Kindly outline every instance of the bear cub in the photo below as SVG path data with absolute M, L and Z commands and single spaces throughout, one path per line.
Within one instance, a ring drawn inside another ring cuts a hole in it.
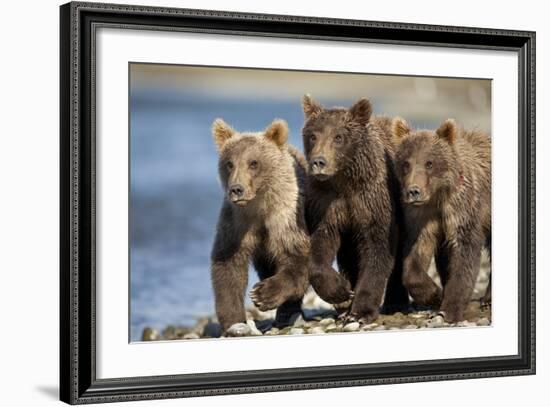
M 277 323 L 284 324 L 290 315 L 301 310 L 301 302 L 308 285 L 308 262 L 310 246 L 304 216 L 304 194 L 305 160 L 297 150 L 287 144 L 288 126 L 284 120 L 274 120 L 263 133 L 238 133 L 222 120 L 217 118 L 212 125 L 213 136 L 219 152 L 219 176 L 225 193 L 211 256 L 211 273 L 217 317 L 224 331 L 235 323 L 246 322 L 244 299 L 248 278 L 248 266 L 251 261 L 261 280 L 253 288 L 250 295 L 255 305 L 262 311 L 277 308 Z
M 491 231 L 491 141 L 488 135 L 475 131 L 465 131 L 451 119 L 444 121 L 437 130 L 412 130 L 405 120 L 396 117 L 392 124 L 393 135 L 401 141 L 396 156 L 396 169 L 400 181 L 406 226 L 406 233 L 404 245 L 404 260 L 403 281 L 415 303 L 438 308 L 448 322 L 462 321 L 468 304 L 471 299 L 480 267 L 481 250 L 485 245 L 490 251 Z M 426 273 L 433 256 L 441 279 L 443 292 Z M 485 296 L 486 301 L 490 300 L 490 285 Z
M 391 118 L 372 116 L 372 107 L 370 101 L 364 98 L 359 100 L 350 108 L 325 108 L 306 94 L 302 101 L 305 119 L 302 133 L 305 153 L 308 161 L 308 181 L 306 185 L 306 213 L 311 241 L 311 255 L 310 282 L 319 297 L 341 309 L 349 308 L 346 319 L 369 323 L 377 318 L 387 285 L 388 289 L 387 300 L 391 297 L 392 306 L 396 308 L 408 304 L 408 296 L 401 282 L 401 275 L 396 279 L 390 279 L 400 266 L 398 251 L 398 219 L 399 205 L 398 184 L 393 171 L 394 147 L 391 132 Z M 339 273 L 331 265 L 336 258 Z

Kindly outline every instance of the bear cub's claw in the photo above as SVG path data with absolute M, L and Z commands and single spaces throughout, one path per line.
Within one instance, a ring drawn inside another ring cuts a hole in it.
M 271 277 L 256 283 L 250 293 L 250 297 L 256 307 L 261 311 L 266 311 L 277 308 L 279 306 L 287 299 L 285 295 L 285 287 L 279 280 L 273 277 Z
M 375 321 L 378 317 L 379 314 L 376 312 L 367 312 L 360 315 L 351 312 L 347 312 L 343 317 L 343 318 L 344 325 L 346 325 L 353 322 L 357 322 L 361 325 L 366 325 L 370 324 Z

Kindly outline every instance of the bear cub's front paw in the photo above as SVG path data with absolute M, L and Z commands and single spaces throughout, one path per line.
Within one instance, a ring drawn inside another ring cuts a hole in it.
M 250 293 L 250 297 L 256 307 L 261 311 L 266 311 L 277 308 L 279 306 L 288 299 L 286 285 L 275 276 L 256 283 Z

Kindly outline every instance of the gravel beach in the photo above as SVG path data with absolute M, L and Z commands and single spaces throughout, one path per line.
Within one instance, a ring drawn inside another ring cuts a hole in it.
M 297 313 L 292 316 L 290 325 L 283 328 L 274 327 L 275 317 L 275 310 L 262 312 L 252 306 L 247 309 L 247 323 L 235 324 L 226 332 L 225 336 L 235 337 L 316 334 L 326 334 L 342 332 L 353 332 L 391 330 L 487 326 L 491 325 L 491 306 L 481 306 L 479 299 L 483 295 L 487 286 L 490 270 L 490 262 L 485 252 L 482 258 L 482 265 L 472 300 L 469 305 L 465 320 L 457 323 L 450 324 L 444 321 L 442 317 L 432 311 L 412 308 L 406 313 L 399 312 L 389 315 L 382 314 L 372 324 L 361 324 L 357 322 L 346 323 L 338 314 L 331 305 L 321 300 L 311 288 L 304 297 L 302 313 Z M 169 325 L 160 332 L 147 326 L 142 333 L 142 341 L 169 340 L 182 340 L 206 338 L 219 338 L 223 334 L 215 316 L 205 316 L 198 319 L 195 325 L 191 326 Z M 433 261 L 429 273 L 439 285 Z

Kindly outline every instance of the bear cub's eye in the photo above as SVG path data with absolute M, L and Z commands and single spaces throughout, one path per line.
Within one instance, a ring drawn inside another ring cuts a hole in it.
M 226 164 L 226 168 L 230 171 L 232 170 L 234 166 L 232 162 L 230 161 L 229 160 Z
M 425 165 L 426 169 L 432 169 L 433 165 L 433 162 L 431 161 L 427 161 Z
M 317 138 L 315 134 L 311 134 L 309 137 L 309 138 L 311 142 L 315 142 Z
M 409 171 L 410 166 L 409 162 L 405 161 L 402 165 L 402 169 L 405 173 Z
M 341 144 L 343 141 L 343 136 L 341 135 L 336 135 L 334 139 L 334 140 L 337 144 Z
M 249 164 L 249 168 L 253 170 L 257 169 L 258 165 L 258 162 L 255 160 L 251 160 Z

